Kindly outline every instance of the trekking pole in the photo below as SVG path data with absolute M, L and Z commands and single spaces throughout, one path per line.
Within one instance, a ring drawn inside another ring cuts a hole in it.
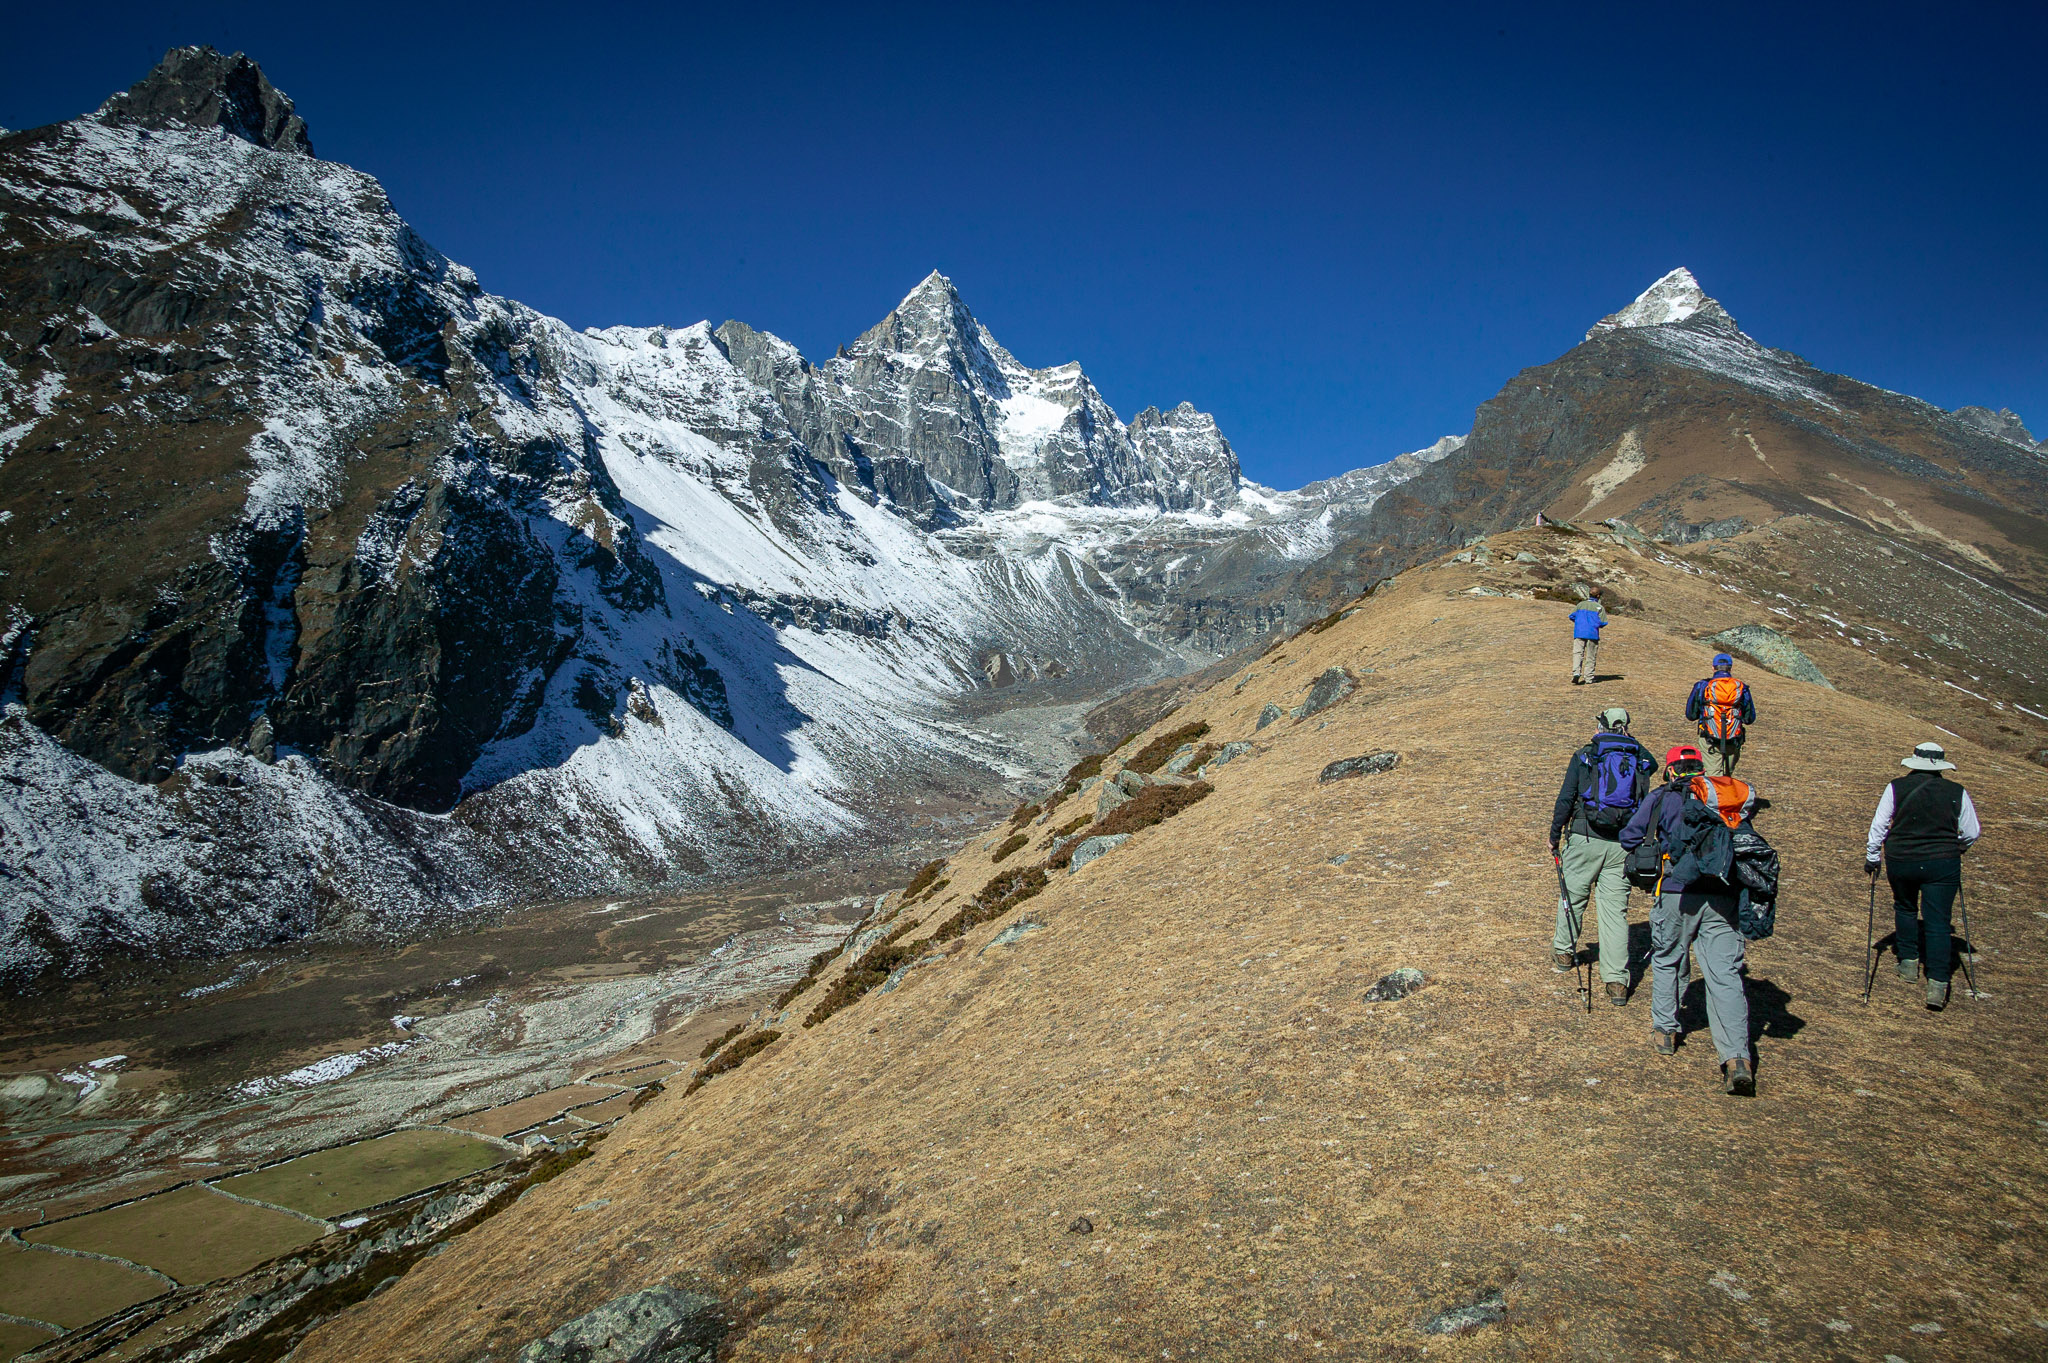
M 1869 873 L 1870 888 L 1869 911 L 1867 920 L 1866 939 L 1865 986 L 1862 992 L 1863 1002 L 1868 1005 L 1874 984 L 1875 968 L 1873 959 L 1874 943 L 1874 917 L 1877 876 Z
M 1974 938 L 1970 928 L 1967 912 L 1967 901 L 1962 888 L 1959 882 L 1958 887 L 1958 899 L 1961 911 L 1964 940 L 1967 950 L 1957 953 L 1963 968 L 1973 1001 L 1979 999 L 1978 988 L 1975 982 L 1972 964 L 1972 959 L 1976 953 Z
M 1572 929 L 1574 948 L 1574 971 L 1575 987 L 1578 987 L 1577 942 L 1583 926 L 1582 921 L 1571 911 L 1569 894 L 1561 867 L 1561 857 L 1554 854 L 1553 861 L 1560 889 L 1560 911 Z M 1589 960 L 1586 964 L 1586 981 L 1582 989 L 1586 997 L 1586 1011 L 1590 1014 L 1593 1010 L 1593 963 Z M 1589 900 L 1592 893 L 1589 886 Z

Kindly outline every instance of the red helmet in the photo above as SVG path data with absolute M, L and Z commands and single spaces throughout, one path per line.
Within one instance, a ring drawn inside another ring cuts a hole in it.
M 1673 745 L 1668 751 L 1665 760 L 1665 766 L 1668 768 L 1681 761 L 1690 761 L 1704 763 L 1703 755 L 1697 747 L 1687 744 Z

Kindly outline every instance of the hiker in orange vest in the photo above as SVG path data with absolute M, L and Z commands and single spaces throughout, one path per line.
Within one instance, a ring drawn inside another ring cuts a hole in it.
M 1679 1000 L 1688 976 L 1687 953 L 1697 954 L 1704 982 L 1709 1029 L 1720 1062 L 1723 1092 L 1753 1097 L 1756 1080 L 1751 1063 L 1748 1004 L 1741 969 L 1744 954 L 1738 899 L 1714 879 L 1694 886 L 1687 869 L 1698 863 L 1684 853 L 1687 840 L 1686 805 L 1689 797 L 1700 801 L 1732 829 L 1754 808 L 1754 792 L 1739 779 L 1705 777 L 1701 752 L 1689 745 L 1678 745 L 1666 753 L 1667 784 L 1652 792 L 1636 811 L 1618 841 L 1631 852 L 1650 839 L 1660 843 L 1663 862 L 1658 898 L 1651 912 L 1651 1016 L 1653 1045 L 1659 1054 L 1674 1055 L 1680 1033 Z
M 1725 652 L 1716 654 L 1712 661 L 1714 675 L 1695 684 L 1687 703 L 1686 718 L 1697 723 L 1707 776 L 1733 776 L 1741 754 L 1747 726 L 1755 721 L 1755 705 L 1748 685 L 1732 676 L 1733 658 Z

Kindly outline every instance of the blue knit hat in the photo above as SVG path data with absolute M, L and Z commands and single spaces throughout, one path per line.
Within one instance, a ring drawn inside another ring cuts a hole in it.
M 1731 655 L 1723 652 L 1715 654 L 1712 660 L 1712 666 L 1717 672 L 1731 670 L 1734 660 Z

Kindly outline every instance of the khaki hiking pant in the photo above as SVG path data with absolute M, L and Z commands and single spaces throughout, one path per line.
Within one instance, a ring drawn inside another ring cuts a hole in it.
M 1568 904 L 1560 904 L 1553 949 L 1562 952 L 1574 952 L 1590 894 L 1596 910 L 1601 974 L 1604 983 L 1626 983 L 1628 979 L 1628 927 L 1626 914 L 1629 886 L 1624 874 L 1626 853 L 1619 842 L 1571 832 L 1561 845 L 1562 865 Z
M 1595 681 L 1599 640 L 1573 639 L 1573 679 L 1587 683 Z
M 1712 776 L 1733 777 L 1740 759 L 1746 734 L 1726 741 L 1720 745 L 1702 736 L 1699 745 L 1705 764 L 1705 774 Z
M 1737 902 L 1733 895 L 1713 895 L 1681 891 L 1662 892 L 1651 913 L 1651 1019 L 1653 1028 L 1674 1035 L 1678 1033 L 1680 997 L 1689 980 L 1688 949 L 1697 956 L 1705 986 L 1705 1001 L 1709 1028 L 1720 1062 L 1748 1057 L 1750 1045 L 1748 1004 L 1741 971 L 1745 943 L 1736 926 Z

